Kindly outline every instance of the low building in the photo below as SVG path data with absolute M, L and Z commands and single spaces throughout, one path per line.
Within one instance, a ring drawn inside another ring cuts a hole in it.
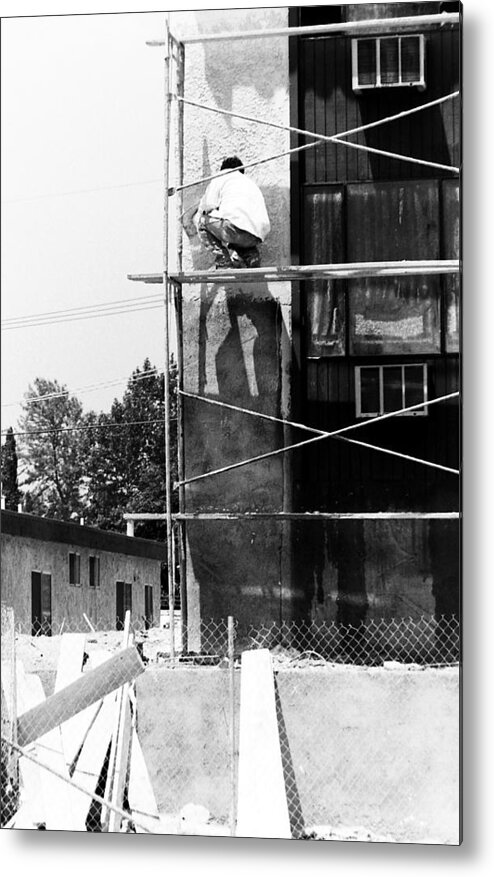
M 122 630 L 126 610 L 131 609 L 132 624 L 148 628 L 159 623 L 162 561 L 166 558 L 166 544 L 97 529 L 92 527 L 15 512 L 1 510 L 1 601 L 13 607 L 16 621 L 26 633 L 30 628 L 33 634 L 58 632 L 63 624 L 66 630 L 88 629 L 85 614 L 97 630 Z

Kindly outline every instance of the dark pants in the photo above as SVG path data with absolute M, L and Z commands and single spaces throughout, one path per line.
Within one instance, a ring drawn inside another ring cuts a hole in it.
M 200 219 L 198 230 L 199 237 L 204 247 L 214 254 L 217 267 L 258 267 L 260 262 L 258 246 L 262 241 L 249 232 L 239 229 L 228 220 L 203 214 Z

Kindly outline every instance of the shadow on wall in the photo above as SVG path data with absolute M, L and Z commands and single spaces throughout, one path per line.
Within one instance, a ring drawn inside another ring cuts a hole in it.
M 243 89 L 259 95 L 262 100 L 270 100 L 280 88 L 286 89 L 287 79 L 287 37 L 271 38 L 249 40 L 236 40 L 221 42 L 203 42 L 204 64 L 206 80 L 217 105 L 227 110 L 233 110 L 233 90 Z M 288 27 L 288 15 L 286 10 L 262 8 L 264 9 L 227 10 L 209 11 L 206 19 L 198 13 L 197 18 L 199 34 L 204 35 L 215 32 L 224 32 L 228 29 L 237 32 L 245 32 L 262 28 Z

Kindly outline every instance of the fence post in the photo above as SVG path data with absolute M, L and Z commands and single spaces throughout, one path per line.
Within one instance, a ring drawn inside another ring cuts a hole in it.
M 230 729 L 231 747 L 230 754 L 231 758 L 230 773 L 231 796 L 230 815 L 230 833 L 232 837 L 235 836 L 236 822 L 236 740 L 235 691 L 234 641 L 235 637 L 234 620 L 232 616 L 228 616 L 228 655 L 229 677 L 230 724 Z

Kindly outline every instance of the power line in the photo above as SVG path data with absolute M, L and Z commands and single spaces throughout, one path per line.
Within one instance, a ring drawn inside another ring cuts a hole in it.
M 125 382 L 133 383 L 151 377 L 157 377 L 160 373 L 156 367 L 141 374 L 129 377 L 125 376 L 107 381 L 76 388 L 72 390 L 65 390 L 55 393 L 49 393 L 38 396 L 28 397 L 15 402 L 3 403 L 1 407 L 13 407 L 18 405 L 29 404 L 52 399 L 61 398 L 83 392 L 89 392 L 121 384 Z
M 152 293 L 148 293 L 141 296 L 130 298 L 119 299 L 108 302 L 96 303 L 92 305 L 86 305 L 73 308 L 58 309 L 51 311 L 41 312 L 34 314 L 8 318 L 2 320 L 2 326 L 10 323 L 61 315 L 65 315 L 107 308 L 117 305 L 138 303 L 163 297 L 162 294 Z
M 24 436 L 50 434 L 63 432 L 82 431 L 97 429 L 103 430 L 117 428 L 125 428 L 130 426 L 143 425 L 148 425 L 165 422 L 165 418 L 160 418 L 156 419 L 139 421 L 130 421 L 123 423 L 110 423 L 79 426 L 65 427 L 59 427 L 48 429 L 12 432 L 14 436 Z M 0 434 L 5 437 L 9 431 L 2 431 Z M 171 421 L 177 421 L 177 417 L 171 417 Z
M 99 317 L 105 317 L 163 308 L 163 301 L 154 304 L 150 303 L 143 303 L 143 306 L 125 307 L 124 306 L 106 311 L 96 311 L 92 313 L 70 315 L 64 316 L 58 319 L 50 319 L 34 320 L 27 322 L 5 326 L 2 327 L 2 331 L 5 331 L 42 326 L 51 326 L 63 323 L 96 318 Z
M 159 182 L 163 182 L 162 178 L 156 178 L 151 180 L 109 185 L 105 186 L 59 192 L 46 193 L 13 199 L 2 200 L 0 204 L 12 204 L 44 199 L 49 198 L 54 198 L 71 196 L 75 195 L 95 193 L 103 191 L 114 190 L 124 188 L 135 187 L 153 184 Z

